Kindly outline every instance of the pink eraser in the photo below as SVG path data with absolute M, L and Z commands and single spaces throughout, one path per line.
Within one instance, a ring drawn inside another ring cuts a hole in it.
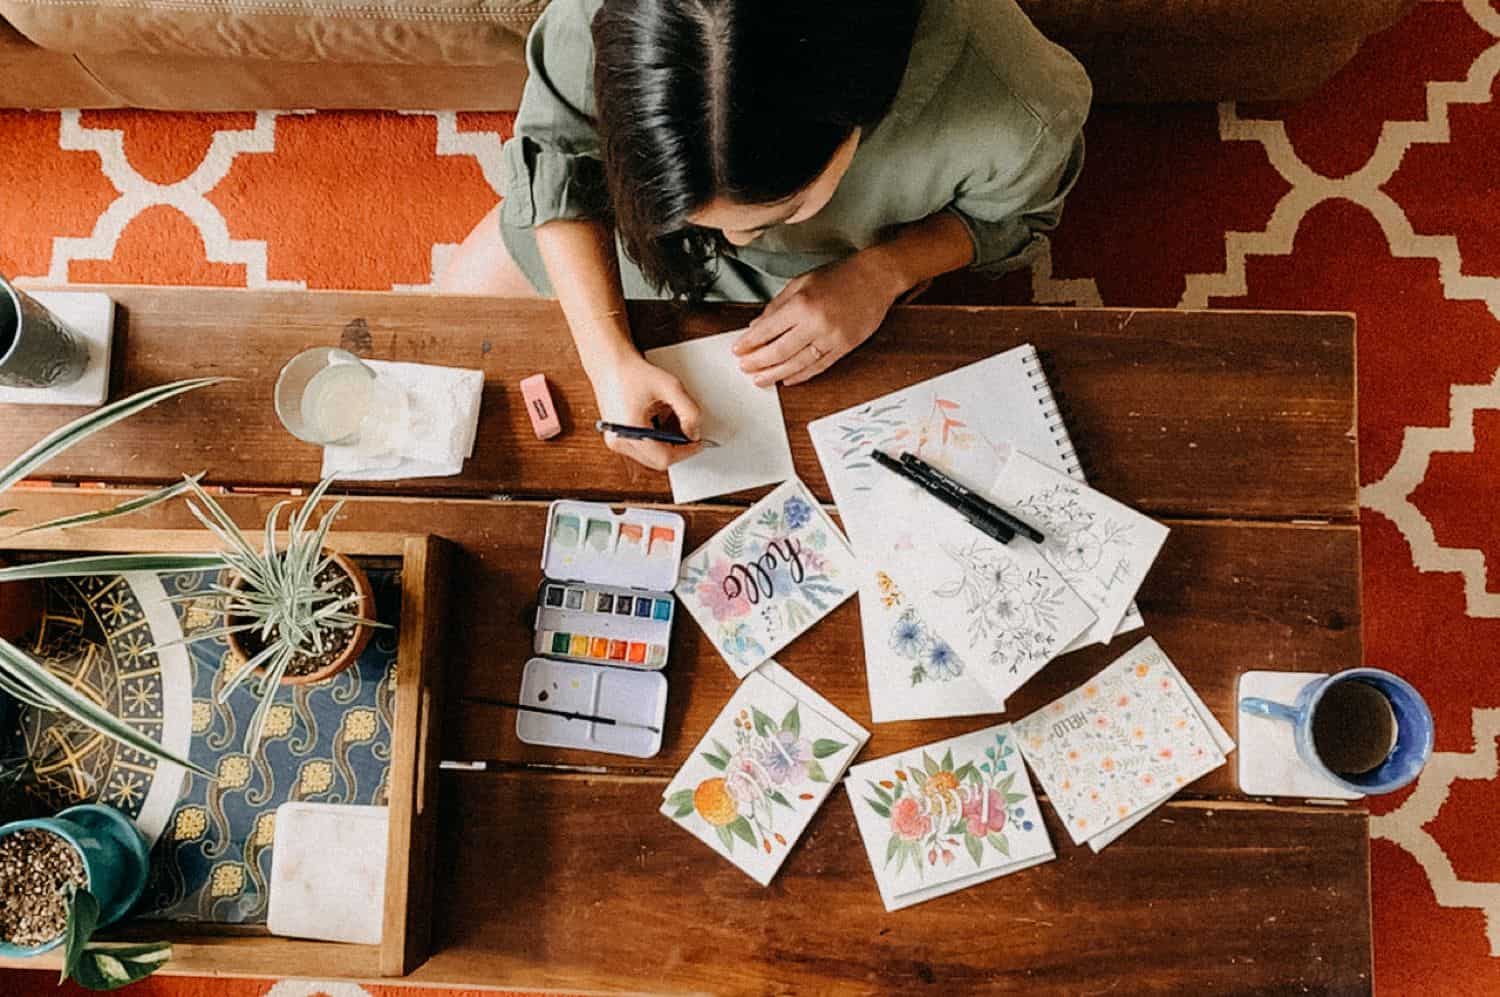
M 520 384 L 527 411 L 537 437 L 542 441 L 560 435 L 562 427 L 544 374 L 539 373 L 523 379 Z

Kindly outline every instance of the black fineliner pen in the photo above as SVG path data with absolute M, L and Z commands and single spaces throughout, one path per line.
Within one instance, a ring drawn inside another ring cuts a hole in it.
M 986 509 L 970 496 L 964 495 L 921 467 L 902 460 L 901 465 L 927 485 L 929 489 L 937 493 L 945 494 L 969 515 L 989 523 L 1003 535 L 1003 542 L 1008 543 L 1014 538 L 1015 532 L 1008 524 L 997 519 Z
M 612 432 L 621 438 L 661 442 L 679 446 L 684 446 L 696 443 L 709 448 L 719 447 L 717 442 L 708 439 L 692 440 L 680 431 L 659 429 L 652 427 L 638 427 L 612 423 L 599 419 L 594 426 L 599 433 Z
M 1045 543 L 1045 535 L 1039 530 L 991 502 L 914 455 L 909 453 L 902 453 L 901 461 L 967 500 L 980 509 L 991 519 L 1037 544 Z
M 934 498 L 950 508 L 972 526 L 993 539 L 1003 544 L 1009 543 L 1014 536 L 1001 525 L 973 512 L 957 497 L 939 488 L 916 471 L 879 450 L 872 450 L 871 455 L 876 463 L 914 483 Z

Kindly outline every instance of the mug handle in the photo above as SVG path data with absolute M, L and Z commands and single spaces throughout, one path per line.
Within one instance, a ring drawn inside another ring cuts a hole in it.
M 1299 718 L 1299 712 L 1290 706 L 1258 697 L 1247 697 L 1239 701 L 1239 709 L 1242 713 L 1287 721 L 1295 725 Z

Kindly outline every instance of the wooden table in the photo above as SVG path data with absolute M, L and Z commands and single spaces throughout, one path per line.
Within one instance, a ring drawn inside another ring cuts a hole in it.
M 731 693 L 734 677 L 691 622 L 677 627 L 665 748 L 649 761 L 531 747 L 516 741 L 512 715 L 461 702 L 463 696 L 514 696 L 526 656 L 546 498 L 569 494 L 666 503 L 666 480 L 607 454 L 591 431 L 594 406 L 555 307 L 538 303 L 376 294 L 302 294 L 109 288 L 123 306 L 114 395 L 176 378 L 223 372 L 244 378 L 144 412 L 45 468 L 51 479 L 143 487 L 208 467 L 211 481 L 251 492 L 226 500 L 241 523 L 259 520 L 279 489 L 314 482 L 320 457 L 277 426 L 269 399 L 277 366 L 304 346 L 339 343 L 368 355 L 484 368 L 487 380 L 479 450 L 460 478 L 360 486 L 342 529 L 438 533 L 460 545 L 446 723 L 447 757 L 498 759 L 491 772 L 444 775 L 433 955 L 409 983 L 670 991 L 966 990 L 1269 992 L 1367 992 L 1371 986 L 1367 816 L 1360 808 L 1277 804 L 1244 798 L 1228 766 L 1208 775 L 1100 855 L 1073 846 L 1045 807 L 1059 861 L 891 915 L 883 912 L 845 793 L 832 795 L 771 886 L 764 889 L 656 815 L 661 789 Z M 1325 314 L 910 307 L 895 312 L 879 335 L 829 375 L 781 395 L 799 473 L 826 500 L 827 488 L 803 427 L 808 420 L 1030 340 L 1039 350 L 1095 485 L 1169 524 L 1173 532 L 1139 599 L 1148 627 L 1231 731 L 1236 676 L 1255 667 L 1329 672 L 1361 663 L 1353 318 Z M 869 722 L 856 604 L 851 600 L 777 658 L 863 723 Z M 1013 718 L 1074 687 L 1141 635 L 1058 659 L 1008 701 Z M 663 306 L 641 305 L 632 312 L 644 346 L 736 327 L 749 313 L 729 307 L 686 316 Z M 569 431 L 559 441 L 535 442 L 514 386 L 537 370 L 549 374 Z M 981 719 L 880 724 L 863 756 L 869 759 L 976 728 Z M 294 964 L 260 955 L 253 939 L 236 939 L 238 970 L 251 974 L 371 977 L 369 965 Z M 109 497 L 84 489 L 13 494 L 21 523 L 105 504 Z M 31 444 L 67 412 L 9 408 L 0 427 L 0 460 Z M 740 500 L 687 508 L 690 547 L 706 539 L 745 504 Z M 179 946 L 172 970 L 190 973 L 221 964 L 209 942 Z M 131 518 L 131 527 L 192 526 L 176 505 Z

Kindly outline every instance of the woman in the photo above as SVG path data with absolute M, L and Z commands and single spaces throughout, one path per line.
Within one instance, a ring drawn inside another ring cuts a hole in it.
M 1054 228 L 1082 161 L 1081 131 L 1092 93 L 1086 76 L 1072 56 L 1043 38 L 1012 0 L 553 0 L 527 40 L 529 77 L 511 140 L 504 146 L 505 198 L 464 243 L 440 284 L 445 291 L 558 297 L 605 420 L 641 426 L 670 412 L 695 439 L 701 410 L 676 379 L 646 362 L 632 343 L 623 305 L 626 296 L 769 302 L 734 346 L 742 367 L 759 384 L 797 384 L 824 371 L 871 335 L 894 303 L 938 274 L 969 266 L 1002 272 L 1022 264 L 1038 233 Z M 695 450 L 608 436 L 608 447 L 658 470 Z

